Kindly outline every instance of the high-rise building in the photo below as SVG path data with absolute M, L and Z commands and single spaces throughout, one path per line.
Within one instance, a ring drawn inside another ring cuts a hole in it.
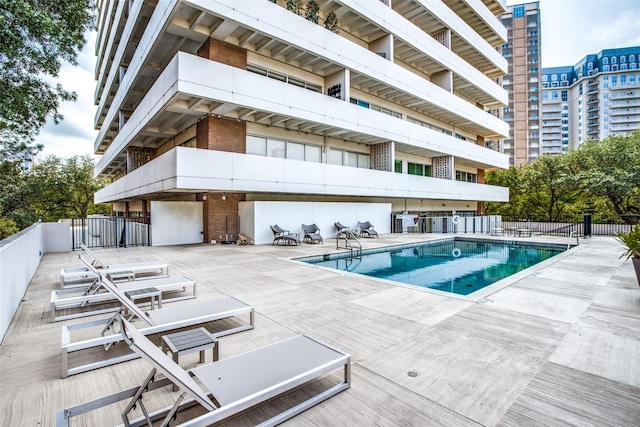
M 588 139 L 600 140 L 610 135 L 625 135 L 640 128 L 640 46 L 624 48 L 607 49 L 595 54 L 590 54 L 573 66 L 542 68 L 542 137 L 543 153 L 559 153 L 578 146 Z
M 504 109 L 503 118 L 510 124 L 510 133 L 508 138 L 502 141 L 502 147 L 495 146 L 510 157 L 510 165 L 517 166 L 531 161 L 541 155 L 542 151 L 539 114 L 540 104 L 539 96 L 540 90 L 541 64 L 541 31 L 539 1 L 509 6 L 507 12 L 502 15 L 501 20 L 508 33 L 507 43 L 502 46 L 502 54 L 507 60 L 509 65 L 508 74 L 503 77 L 502 83 L 508 94 L 508 106 Z
M 220 241 L 243 232 L 258 243 L 272 242 L 270 223 L 298 232 L 301 223 L 318 223 L 325 236 L 335 235 L 335 221 L 351 226 L 369 219 L 381 233 L 390 231 L 392 214 L 401 212 L 474 214 L 483 210 L 483 202 L 508 200 L 508 188 L 484 185 L 484 170 L 509 167 L 508 157 L 484 147 L 485 140 L 508 137 L 508 124 L 485 111 L 507 105 L 507 93 L 495 80 L 507 72 L 507 61 L 498 51 L 508 35 L 498 16 L 505 12 L 504 0 L 461 1 L 387 0 L 381 1 L 325 0 L 291 2 L 283 0 L 177 0 L 153 2 L 99 1 L 97 49 L 96 128 L 95 154 L 103 155 L 96 166 L 96 174 L 113 182 L 96 194 L 96 202 L 113 204 L 115 212 L 152 218 L 152 244 Z

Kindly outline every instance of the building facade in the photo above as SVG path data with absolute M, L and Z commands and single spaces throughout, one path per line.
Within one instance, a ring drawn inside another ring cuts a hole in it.
M 624 48 L 607 49 L 595 54 L 589 54 L 574 66 L 547 68 L 542 69 L 542 120 L 543 152 L 555 154 L 579 147 L 586 139 L 600 140 L 612 135 L 625 135 L 640 128 L 640 46 Z
M 398 212 L 471 214 L 483 211 L 483 202 L 508 200 L 508 189 L 484 184 L 484 170 L 509 167 L 508 157 L 484 147 L 486 140 L 508 137 L 508 124 L 485 111 L 507 106 L 507 93 L 495 80 L 507 72 L 507 60 L 496 50 L 506 42 L 506 31 L 497 17 L 505 11 L 504 0 L 484 0 L 476 2 L 407 0 L 366 1 L 324 0 L 295 2 L 262 0 L 161 0 L 156 2 L 103 0 L 99 2 L 97 50 L 96 126 L 99 130 L 94 149 L 101 156 L 94 173 L 112 182 L 94 196 L 97 203 L 112 203 L 116 211 L 150 216 L 153 225 L 171 223 L 176 235 L 161 242 L 178 243 L 219 240 L 242 233 L 261 243 L 272 241 L 268 223 L 298 231 L 301 223 L 318 223 L 325 236 L 335 235 L 332 225 L 336 220 L 350 226 L 369 219 L 381 232 L 389 231 L 391 214 Z
M 501 16 L 501 23 L 507 28 L 508 40 L 502 47 L 502 53 L 508 62 L 508 74 L 503 78 L 502 85 L 508 93 L 508 106 L 504 108 L 503 119 L 509 123 L 510 127 L 509 137 L 500 144 L 493 142 L 493 148 L 500 150 L 509 156 L 511 166 L 517 166 L 534 160 L 542 154 L 542 148 L 540 130 L 540 101 L 541 57 L 541 31 L 539 1 L 509 6 L 507 12 Z

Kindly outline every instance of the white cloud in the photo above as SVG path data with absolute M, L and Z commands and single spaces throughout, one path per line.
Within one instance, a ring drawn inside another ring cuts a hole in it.
M 76 92 L 78 101 L 61 103 L 58 111 L 64 116 L 64 120 L 57 125 L 50 121 L 41 129 L 36 141 L 44 145 L 44 149 L 39 156 L 54 155 L 62 157 L 68 157 L 73 155 L 94 154 L 93 146 L 97 133 L 93 126 L 96 107 L 93 102 L 95 86 L 94 71 L 95 57 L 94 53 L 95 33 L 87 34 L 87 43 L 78 56 L 78 66 L 73 66 L 65 63 L 61 68 L 57 81 L 62 85 L 64 89 Z
M 634 29 L 640 20 L 640 3 L 638 3 L 639 10 L 632 10 L 620 11 L 612 20 L 605 22 L 598 20 L 591 31 L 588 36 L 591 45 L 596 46 L 603 46 L 600 50 L 604 49 L 637 46 L 640 42 L 640 34 L 636 31 L 628 31 Z M 598 52 L 589 52 L 593 54 Z

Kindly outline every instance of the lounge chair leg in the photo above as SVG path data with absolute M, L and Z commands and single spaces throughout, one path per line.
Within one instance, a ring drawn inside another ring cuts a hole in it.
M 152 421 L 143 403 L 142 398 L 142 394 L 149 389 L 149 384 L 153 382 L 157 370 L 153 368 L 150 373 L 145 380 L 140 386 L 135 394 L 132 398 L 129 403 L 123 411 L 122 416 L 125 426 L 129 427 L 130 423 L 128 417 L 129 412 L 135 408 L 138 404 L 143 413 L 149 427 L 152 427 Z

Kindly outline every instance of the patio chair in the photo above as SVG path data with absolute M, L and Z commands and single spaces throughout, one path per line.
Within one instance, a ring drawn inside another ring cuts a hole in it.
M 343 232 L 349 232 L 350 230 L 350 228 L 341 224 L 340 222 L 335 222 L 335 225 L 338 233 Z
M 50 303 L 51 311 L 50 321 L 53 322 L 119 311 L 121 306 L 112 307 L 90 308 L 100 305 L 118 303 L 117 298 L 103 287 L 100 270 L 95 269 L 91 262 L 79 255 L 79 259 L 84 265 L 88 272 L 97 277 L 92 284 L 83 288 L 77 287 L 52 291 Z M 159 306 L 164 303 L 196 298 L 196 281 L 187 276 L 160 277 L 114 283 L 117 288 L 131 296 L 135 294 L 135 299 L 150 298 L 152 303 L 157 297 Z M 72 314 L 56 315 L 61 310 L 74 310 Z M 189 287 L 192 293 L 185 295 L 184 293 Z M 168 294 L 174 294 L 168 298 L 164 296 Z
M 323 239 L 320 233 L 319 227 L 315 224 L 308 225 L 302 224 L 302 229 L 304 233 L 304 237 L 303 240 L 312 243 L 323 243 Z
M 139 307 L 109 280 L 105 278 L 101 278 L 104 287 L 115 296 L 122 305 L 120 313 L 125 313 L 129 318 L 136 318 L 145 324 L 145 328 L 140 330 L 144 335 L 148 335 L 198 327 L 213 321 L 232 318 L 238 316 L 248 315 L 249 319 L 248 325 L 238 321 L 232 321 L 226 324 L 227 329 L 215 332 L 215 336 L 219 337 L 242 331 L 253 329 L 255 324 L 254 307 L 232 296 L 217 299 L 165 307 L 154 310 L 144 311 Z M 79 351 L 91 349 L 103 346 L 106 352 L 114 344 L 123 340 L 120 334 L 113 334 L 115 324 L 120 314 L 116 313 L 113 317 L 74 324 L 64 325 L 62 331 L 62 377 L 88 371 L 139 357 L 134 353 L 119 354 L 113 357 L 87 363 L 73 368 L 69 368 L 69 354 Z M 71 342 L 71 333 L 77 330 L 101 327 L 100 337 L 77 342 Z M 90 357 L 85 357 L 82 361 L 87 362 Z M 91 355 L 95 356 L 95 351 L 91 351 Z
M 101 259 L 90 249 L 85 244 L 80 244 L 83 252 L 89 260 L 90 264 L 102 273 L 127 271 L 134 275 L 147 277 L 152 276 L 168 276 L 169 264 L 159 261 L 146 261 L 130 263 L 121 263 L 115 264 L 109 263 Z M 85 266 L 75 267 L 63 268 L 61 271 L 61 289 L 72 287 L 83 287 L 97 279 L 96 274 L 92 272 Z
M 297 233 L 292 233 L 288 230 L 283 229 L 276 224 L 270 227 L 274 235 L 274 239 L 271 245 L 278 244 L 282 243 L 286 245 L 292 244 L 299 245 L 300 241 L 299 234 Z
M 368 221 L 364 222 L 358 222 L 359 234 L 362 237 L 378 237 L 378 233 L 374 229 L 373 225 Z
M 266 401 L 321 378 L 331 383 L 302 402 L 264 421 L 261 425 L 276 425 L 349 388 L 351 364 L 350 355 L 307 336 L 296 336 L 270 345 L 187 370 L 181 367 L 158 348 L 142 333 L 125 320 L 120 319 L 122 337 L 133 350 L 153 367 L 150 373 L 139 386 L 72 407 L 57 411 L 55 424 L 68 427 L 71 417 L 124 400 L 129 399 L 129 403 L 121 413 L 126 425 L 152 425 L 152 420 L 162 420 L 162 425 L 168 425 L 180 410 L 198 404 L 205 410 L 202 414 L 184 421 L 190 425 L 210 425 L 262 404 Z M 172 384 L 178 386 L 181 392 L 172 406 L 161 409 L 148 411 L 145 405 L 155 404 L 151 391 Z M 133 420 L 128 419 L 131 409 L 140 406 L 142 416 Z M 341 374 L 336 383 L 335 376 L 328 376 L 338 370 Z M 157 371 L 165 376 L 156 378 Z M 195 376 L 202 386 L 191 377 Z

